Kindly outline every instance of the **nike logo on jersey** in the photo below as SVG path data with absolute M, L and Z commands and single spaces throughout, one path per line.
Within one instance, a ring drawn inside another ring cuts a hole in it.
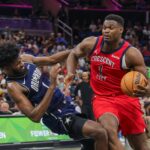
M 96 55 L 98 55 L 98 50 L 95 50 L 94 53 Z
M 112 57 L 119 60 L 120 58 L 119 57 L 112 54 Z

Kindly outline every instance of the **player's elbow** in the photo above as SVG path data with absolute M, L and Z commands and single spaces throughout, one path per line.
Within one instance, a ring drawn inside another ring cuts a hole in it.
M 71 52 L 70 56 L 71 54 L 73 58 L 74 57 L 76 59 L 80 59 L 78 58 L 85 57 L 87 55 L 85 50 L 84 50 L 79 47 L 76 48 L 72 51 Z
M 29 117 L 33 122 L 38 123 L 40 122 L 41 118 L 37 117 Z
M 40 119 L 32 119 L 32 121 L 36 123 L 40 123 Z
M 81 57 L 75 50 L 73 50 L 70 55 L 71 55 L 71 57 L 77 60 Z

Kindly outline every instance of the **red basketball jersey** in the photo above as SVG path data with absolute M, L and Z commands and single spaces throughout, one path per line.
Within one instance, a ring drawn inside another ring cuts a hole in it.
M 129 42 L 123 41 L 118 49 L 111 53 L 106 53 L 101 51 L 101 49 L 103 45 L 103 36 L 101 36 L 97 38 L 97 41 L 93 50 L 93 51 L 90 56 L 91 69 L 91 73 L 90 82 L 92 88 L 95 93 L 95 94 L 99 95 L 110 96 L 121 95 L 123 94 L 120 87 L 120 83 L 123 76 L 126 72 L 126 71 L 122 69 L 122 59 L 125 52 L 130 46 Z

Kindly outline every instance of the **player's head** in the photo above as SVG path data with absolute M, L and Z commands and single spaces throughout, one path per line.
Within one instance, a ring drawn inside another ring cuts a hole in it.
M 19 49 L 16 44 L 9 41 L 5 42 L 1 42 L 0 45 L 0 69 L 2 69 L 6 74 L 15 76 L 23 74 L 25 71 L 24 66 L 19 55 L 20 50 Z
M 123 32 L 124 26 L 124 19 L 120 16 L 115 14 L 111 14 L 107 16 L 106 15 L 103 25 L 102 33 L 104 37 L 104 41 L 107 42 L 111 42 L 118 41 L 121 37 Z

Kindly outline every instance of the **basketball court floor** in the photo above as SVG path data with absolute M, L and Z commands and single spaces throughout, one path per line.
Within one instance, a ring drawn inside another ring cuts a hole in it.
M 15 148 L 15 149 L 11 147 L 4 149 L 6 148 L 2 148 L 2 149 L 0 147 L 0 150 L 82 150 L 81 149 L 80 143 L 74 143 L 76 144 L 62 145 L 51 146 L 45 145 L 46 146 L 40 145 L 42 146 L 36 146 L 30 145 L 30 147 L 24 147 L 24 146 L 21 148 Z M 128 142 L 123 142 L 121 143 L 125 146 L 125 150 L 132 150 L 129 145 Z M 150 138 L 148 141 L 150 147 Z
M 43 147 L 39 148 L 35 147 L 31 148 L 21 149 L 18 150 L 80 150 L 82 149 L 78 146 L 79 147 L 72 147 L 74 148 L 70 147 L 59 148 L 53 147 L 45 147 L 41 148 Z M 127 147 L 126 146 L 126 150 L 133 150 L 131 148 Z
M 67 146 L 55 147 L 39 147 L 41 148 L 37 147 L 25 148 L 18 149 L 21 150 L 81 150 L 81 148 L 79 144 L 77 145 L 71 145 Z M 125 146 L 126 150 L 132 150 L 126 142 Z

